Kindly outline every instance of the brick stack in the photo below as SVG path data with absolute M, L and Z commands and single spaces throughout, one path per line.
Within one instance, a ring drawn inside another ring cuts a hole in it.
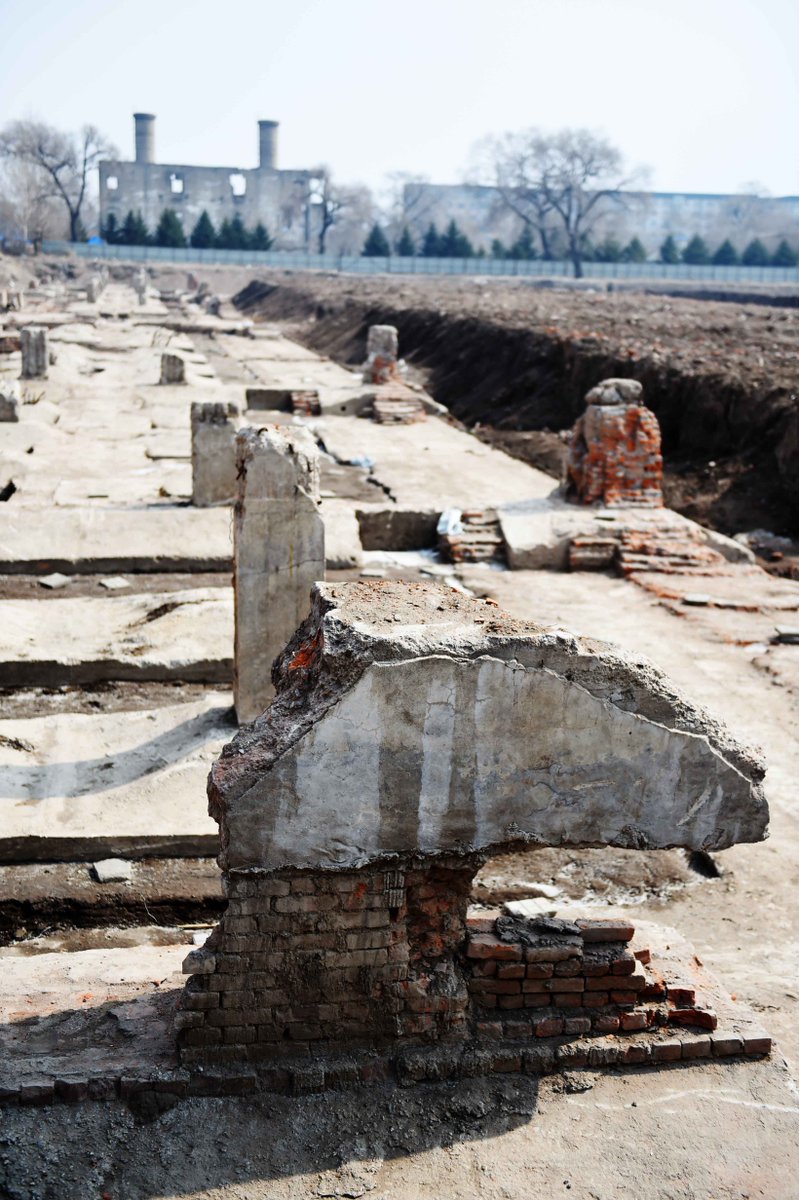
M 586 411 L 575 424 L 570 442 L 567 471 L 567 487 L 572 498 L 581 504 L 662 506 L 662 465 L 660 429 L 656 416 L 641 402 L 642 386 L 634 380 L 606 380 L 588 393 Z
M 297 390 L 289 392 L 289 403 L 293 414 L 307 417 L 321 415 L 321 409 L 319 392 L 315 390 Z
M 526 920 L 495 913 L 469 916 L 465 956 L 470 969 L 468 991 L 480 1012 L 476 1030 L 485 1035 L 513 1038 L 628 1033 L 670 1023 L 715 1030 L 717 1021 L 714 1011 L 698 1002 L 695 985 L 658 970 L 647 947 L 634 944 L 634 927 L 626 921 L 580 920 L 573 922 L 543 918 Z
M 178 1020 L 182 1062 L 260 1061 L 349 1048 L 384 1046 L 405 1038 L 441 1040 L 465 1030 L 469 997 L 458 962 L 474 865 L 457 861 L 425 870 L 337 872 L 285 872 L 269 875 L 228 875 L 229 905 L 224 917 L 204 946 L 189 955 L 183 967 L 190 976 Z
M 426 420 L 427 414 L 423 404 L 413 390 L 398 382 L 393 382 L 376 387 L 372 406 L 372 417 L 379 424 L 411 424 Z

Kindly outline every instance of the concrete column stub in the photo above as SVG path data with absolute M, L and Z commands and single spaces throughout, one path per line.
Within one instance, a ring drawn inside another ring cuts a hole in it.
M 49 360 L 48 337 L 46 327 L 28 326 L 21 329 L 21 342 L 22 364 L 21 377 L 25 379 L 46 378 Z
M 274 426 L 256 430 L 249 427 L 238 432 L 235 445 L 237 492 L 234 522 L 235 652 L 235 706 L 240 722 L 250 722 L 268 707 L 274 693 L 271 677 L 272 663 L 309 611 L 311 587 L 325 576 L 324 524 L 319 509 L 319 460 L 317 446 L 307 429 L 282 430 Z

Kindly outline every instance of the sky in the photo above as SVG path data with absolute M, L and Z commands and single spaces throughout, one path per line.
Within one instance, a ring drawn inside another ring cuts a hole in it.
M 374 0 L 1 0 L 0 121 L 35 115 L 67 131 L 93 122 L 113 140 L 125 160 L 133 157 L 133 111 L 156 113 L 156 158 L 161 162 L 249 167 L 257 164 L 257 119 L 280 121 L 278 165 L 297 169 L 327 163 L 340 183 L 363 182 L 379 190 L 390 172 L 404 171 L 445 184 L 462 180 L 474 143 L 483 136 L 536 126 L 548 131 L 583 126 L 604 134 L 622 151 L 629 166 L 649 167 L 649 186 L 662 191 L 730 192 L 754 182 L 772 195 L 799 194 L 799 58 L 799 2 L 795 0 L 403 0 L 391 5 Z

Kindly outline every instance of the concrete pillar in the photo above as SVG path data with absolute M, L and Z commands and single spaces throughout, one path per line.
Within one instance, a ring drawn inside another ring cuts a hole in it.
M 276 169 L 277 163 L 277 142 L 278 122 L 271 120 L 259 120 L 259 169 Z
M 29 326 L 21 329 L 21 343 L 22 363 L 21 378 L 25 379 L 46 378 L 49 359 L 47 330 L 43 327 Z
M 238 415 L 237 407 L 217 402 L 193 402 L 191 409 L 192 462 L 192 502 L 194 506 L 201 507 L 232 503 L 236 494 L 236 472 L 235 449 L 236 426 L 231 417 Z
M 367 338 L 367 360 L 365 373 L 367 382 L 378 385 L 399 379 L 398 362 L 398 332 L 396 327 L 388 325 L 374 325 L 369 327 Z
M 164 385 L 185 384 L 186 380 L 185 375 L 185 360 L 179 355 L 172 353 L 163 353 L 161 356 L 161 363 L 160 384 Z
M 319 460 L 317 446 L 307 429 L 285 431 L 275 426 L 262 429 L 243 428 L 236 437 L 237 494 L 234 523 L 235 653 L 235 708 L 240 722 L 252 721 L 268 707 L 274 694 L 271 676 L 272 663 L 310 609 L 310 593 L 313 583 L 325 577 L 324 525 L 319 509 Z
M 19 396 L 16 384 L 12 383 L 5 383 L 0 390 L 0 422 L 18 422 L 19 418 L 18 410 L 19 404 Z
M 132 286 L 133 286 L 137 296 L 138 303 L 142 305 L 146 302 L 147 290 L 147 277 L 144 269 L 140 269 L 134 277 Z
M 155 115 L 146 113 L 134 113 L 135 129 L 135 154 L 137 163 L 155 163 L 155 146 L 154 137 Z

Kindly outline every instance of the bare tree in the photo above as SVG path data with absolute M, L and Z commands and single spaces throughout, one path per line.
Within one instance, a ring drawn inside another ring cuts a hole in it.
M 37 167 L 42 180 L 42 196 L 55 198 L 62 202 L 67 210 L 71 240 L 78 241 L 82 232 L 81 214 L 86 201 L 90 175 L 101 158 L 116 156 L 115 148 L 93 125 L 87 125 L 76 135 L 66 134 L 43 122 L 32 120 L 17 120 L 9 123 L 0 133 L 0 156 Z
M 539 237 L 544 257 L 552 257 L 554 238 L 562 237 L 576 277 L 581 277 L 583 257 L 594 227 L 610 203 L 624 204 L 623 190 L 633 184 L 637 175 L 625 175 L 621 153 L 602 137 L 589 131 L 568 129 L 549 135 L 532 129 L 485 140 L 479 148 L 478 170 L 484 179 L 490 174 L 502 205 L 516 215 Z
M 0 164 L 0 226 L 7 235 L 30 240 L 45 237 L 66 237 L 68 226 L 63 207 L 48 194 L 47 181 L 39 168 L 28 162 L 17 160 L 8 160 Z
M 323 166 L 314 170 L 310 190 L 310 210 L 319 254 L 325 254 L 329 247 L 328 236 L 334 228 L 342 235 L 336 248 L 341 253 L 359 253 L 362 240 L 360 233 L 374 218 L 375 207 L 371 192 L 363 185 L 341 185 L 333 180 L 330 168 Z M 357 250 L 351 250 L 348 243 L 357 241 Z

